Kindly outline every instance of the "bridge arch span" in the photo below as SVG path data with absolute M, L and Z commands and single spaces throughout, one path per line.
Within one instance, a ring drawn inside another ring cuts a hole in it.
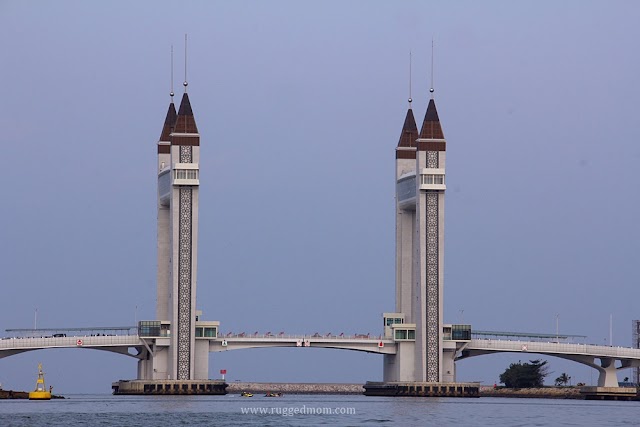
M 41 350 L 58 349 L 75 348 L 79 348 L 97 350 L 105 351 L 119 354 L 132 357 L 137 359 L 141 358 L 143 352 L 137 349 L 135 354 L 131 353 L 129 347 L 125 348 L 103 347 L 87 347 L 67 346 L 69 347 L 61 346 L 54 347 L 46 347 L 21 349 L 5 350 L 0 350 L 0 359 L 24 353 L 29 352 L 33 352 Z
M 311 348 L 320 348 L 357 351 L 378 354 L 396 354 L 396 347 L 394 341 L 387 339 L 371 339 L 367 338 L 357 339 L 322 338 L 237 338 L 233 338 L 219 339 L 210 341 L 209 348 L 209 352 L 218 352 L 256 348 L 294 347 Z
M 598 387 L 618 387 L 617 370 L 633 367 L 640 366 L 640 351 L 631 349 L 583 344 L 550 343 L 475 339 L 470 341 L 462 350 L 456 360 L 463 360 L 470 357 L 499 353 L 514 353 L 551 356 L 579 363 L 595 369 L 599 372 Z M 600 361 L 599 365 L 596 360 Z
M 74 348 L 100 350 L 119 354 L 139 359 L 145 357 L 146 349 L 143 341 L 136 336 L 72 336 L 74 337 L 18 338 L 14 338 L 4 339 L 0 341 L 0 359 L 27 352 L 39 350 L 67 348 Z

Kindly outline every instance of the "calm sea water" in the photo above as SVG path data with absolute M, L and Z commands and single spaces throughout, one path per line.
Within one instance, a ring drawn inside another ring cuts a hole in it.
M 468 399 L 440 398 L 392 398 L 326 395 L 321 396 L 289 395 L 278 398 L 268 398 L 257 395 L 251 398 L 242 398 L 237 395 L 217 396 L 161 396 L 153 397 L 94 395 L 69 395 L 68 399 L 37 402 L 22 400 L 0 400 L 0 427 L 41 426 L 219 426 L 389 426 L 393 425 L 412 426 L 609 426 L 640 424 L 640 402 L 593 402 L 570 400 L 490 398 Z

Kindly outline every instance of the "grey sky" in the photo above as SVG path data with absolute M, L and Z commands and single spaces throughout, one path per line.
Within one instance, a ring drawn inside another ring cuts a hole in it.
M 156 148 L 169 100 L 169 50 L 175 48 L 175 92 L 182 94 L 184 33 L 189 33 L 189 94 L 202 138 L 198 302 L 206 319 L 221 320 L 224 332 L 381 333 L 381 312 L 394 310 L 394 153 L 407 107 L 409 50 L 413 50 L 413 104 L 417 120 L 421 122 L 428 100 L 431 38 L 435 38 L 435 96 L 447 143 L 445 322 L 470 322 L 475 329 L 554 333 L 557 313 L 561 332 L 588 335 L 591 343 L 609 341 L 609 317 L 612 313 L 614 345 L 631 345 L 631 320 L 637 317 L 640 200 L 637 191 L 640 131 L 636 102 L 640 99 L 638 46 L 640 5 L 634 1 L 494 2 L 358 1 L 298 2 L 45 2 L 1 1 L 0 10 L 1 78 L 5 103 L 0 104 L 4 189 L 0 212 L 0 330 L 33 326 L 35 307 L 40 327 L 127 325 L 155 317 Z M 229 380 L 356 382 L 382 379 L 382 359 L 375 355 L 331 350 L 277 349 L 212 354 L 211 374 L 226 367 Z M 44 363 L 48 381 L 60 392 L 110 392 L 110 381 L 135 377 L 136 360 L 94 350 L 46 350 L 0 359 L 0 382 L 6 388 L 32 388 L 38 360 Z M 458 363 L 459 380 L 493 381 L 517 355 L 485 356 Z M 549 357 L 553 373 L 567 372 L 577 380 L 590 381 L 589 368 Z

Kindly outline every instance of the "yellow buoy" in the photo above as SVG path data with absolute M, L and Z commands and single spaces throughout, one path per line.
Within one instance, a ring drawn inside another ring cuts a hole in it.
M 44 379 L 44 374 L 42 370 L 42 365 L 40 362 L 38 365 L 38 377 L 35 390 L 29 393 L 29 400 L 51 400 L 51 387 L 47 392 Z

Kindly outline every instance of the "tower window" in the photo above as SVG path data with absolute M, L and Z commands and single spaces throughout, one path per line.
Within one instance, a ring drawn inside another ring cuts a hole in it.
M 407 330 L 396 330 L 395 333 L 395 339 L 400 340 L 406 340 L 407 338 Z
M 443 185 L 444 183 L 444 175 L 436 174 L 438 175 L 430 174 L 425 174 L 421 175 L 421 184 L 426 185 L 432 184 L 436 184 Z
M 197 180 L 198 178 L 198 172 L 200 172 L 196 169 L 174 169 L 174 179 L 182 179 Z

